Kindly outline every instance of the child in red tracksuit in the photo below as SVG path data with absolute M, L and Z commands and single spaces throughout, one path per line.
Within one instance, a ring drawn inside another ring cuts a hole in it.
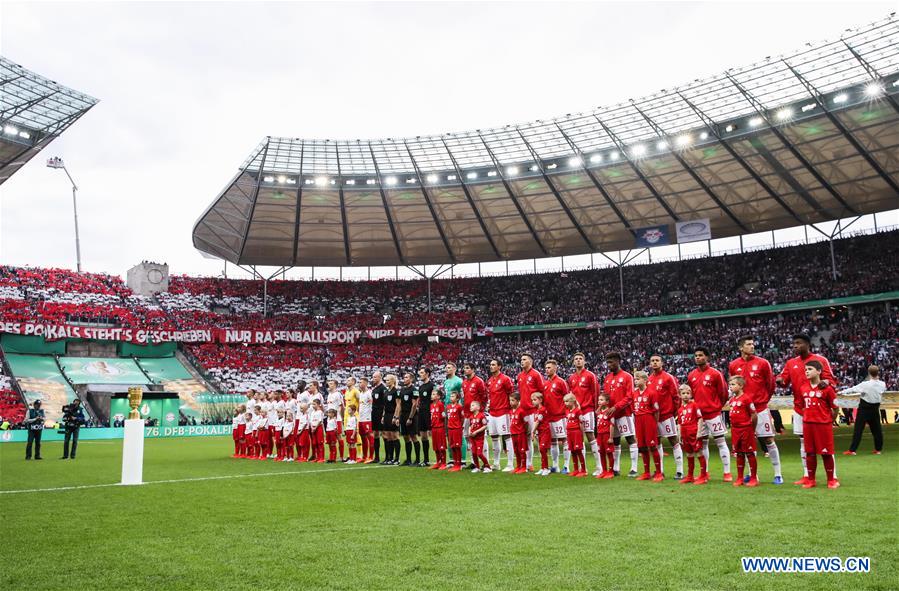
M 520 394 L 516 392 L 510 396 L 511 418 L 510 427 L 510 431 L 516 462 L 515 474 L 527 473 L 526 463 L 527 459 L 527 425 L 525 421 L 526 414 L 520 405 Z
M 312 410 L 310 413 L 310 437 L 313 457 L 310 461 L 321 463 L 325 463 L 324 452 L 324 429 L 323 424 L 324 416 L 322 410 L 322 402 L 317 399 L 313 399 L 312 404 Z
M 280 461 L 290 462 L 294 461 L 293 456 L 295 440 L 295 435 L 294 431 L 295 427 L 295 419 L 292 411 L 287 411 L 285 417 L 281 432 L 282 450 L 282 460 Z
M 326 463 L 336 463 L 337 455 L 337 444 L 339 436 L 339 424 L 337 420 L 337 413 L 338 411 L 332 408 L 327 410 L 326 433 L 325 431 L 326 440 L 329 450 L 329 457 Z
M 431 438 L 434 448 L 436 459 L 435 463 L 430 469 L 446 469 L 447 465 L 446 452 L 447 446 L 447 442 L 445 421 L 446 415 L 443 401 L 441 393 L 436 389 L 432 392 L 430 412 Z
M 753 487 L 758 486 L 755 434 L 758 417 L 752 396 L 744 391 L 745 379 L 738 374 L 729 379 L 729 388 L 731 393 L 729 418 L 731 423 L 732 448 L 737 455 L 738 478 L 734 479 L 733 486 L 743 486 L 743 479 L 746 461 L 750 467 L 750 479 L 746 486 Z
M 576 477 L 584 477 L 587 475 L 584 452 L 584 437 L 580 421 L 581 413 L 575 395 L 569 393 L 563 398 L 567 411 L 566 416 L 567 446 L 572 458 L 574 467 L 569 476 Z
M 484 472 L 482 473 L 488 473 L 492 472 L 488 461 L 483 452 L 484 446 L 485 433 L 487 428 L 487 421 L 485 416 L 478 401 L 473 401 L 470 406 L 471 412 L 471 416 L 469 422 L 469 437 L 472 447 L 472 459 L 474 466 L 472 473 Z M 479 469 L 479 462 L 483 465 L 483 469 Z
M 602 392 L 597 399 L 596 424 L 596 439 L 599 449 L 599 455 L 601 463 L 601 472 L 595 478 L 604 479 L 609 479 L 614 478 L 614 443 L 612 437 L 612 426 L 614 419 L 606 416 L 604 412 L 610 408 L 610 396 Z
M 349 460 L 345 463 L 350 464 L 356 464 L 357 453 L 356 434 L 358 426 L 358 419 L 356 415 L 356 405 L 350 404 L 347 408 L 347 414 L 346 423 L 344 426 L 346 440 L 349 450 Z
M 461 453 L 463 429 L 464 421 L 463 408 L 459 401 L 459 392 L 453 391 L 450 395 L 450 403 L 446 408 L 448 445 L 452 452 L 453 466 L 449 471 L 457 472 L 461 470 L 462 466 L 462 458 Z
M 546 409 L 543 405 L 543 395 L 539 392 L 534 392 L 531 397 L 532 406 L 534 407 L 534 422 L 533 437 L 537 440 L 539 449 L 541 456 L 541 469 L 537 474 L 541 476 L 546 476 L 550 474 L 549 461 L 549 453 L 552 443 L 550 426 L 550 422 L 547 418 Z
M 837 395 L 832 385 L 823 383 L 821 377 L 823 366 L 818 360 L 810 360 L 805 363 L 805 372 L 808 383 L 800 389 L 803 400 L 803 438 L 806 455 L 806 464 L 808 471 L 808 477 L 802 487 L 807 489 L 816 487 L 817 456 L 821 455 L 825 470 L 828 489 L 834 489 L 841 486 L 835 475 L 833 424 L 839 411 L 835 403 Z

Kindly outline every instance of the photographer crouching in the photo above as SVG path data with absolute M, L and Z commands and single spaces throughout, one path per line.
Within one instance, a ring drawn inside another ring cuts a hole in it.
M 80 428 L 85 423 L 85 419 L 80 400 L 76 399 L 71 404 L 63 406 L 64 446 L 62 459 L 75 459 Z M 71 454 L 69 447 L 71 441 Z
M 41 400 L 35 400 L 33 404 L 33 408 L 29 409 L 23 422 L 27 427 L 28 432 L 25 454 L 25 460 L 31 460 L 32 456 L 32 447 L 34 447 L 34 460 L 41 460 L 41 442 L 45 418 L 45 412 L 41 407 Z

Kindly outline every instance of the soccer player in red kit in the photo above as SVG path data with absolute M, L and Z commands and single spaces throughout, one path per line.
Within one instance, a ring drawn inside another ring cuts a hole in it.
M 567 411 L 565 417 L 568 449 L 574 461 L 574 470 L 568 474 L 572 477 L 583 477 L 587 475 L 584 452 L 584 435 L 582 429 L 581 412 L 578 406 L 577 397 L 570 393 L 564 396 L 564 401 Z
M 739 357 L 729 363 L 728 373 L 731 377 L 737 375 L 742 376 L 745 381 L 745 389 L 753 399 L 756 412 L 758 416 L 756 427 L 756 435 L 766 447 L 766 451 L 770 459 L 775 474 L 773 483 L 778 485 L 783 484 L 779 451 L 774 439 L 773 421 L 768 407 L 768 403 L 775 390 L 775 379 L 769 362 L 765 359 L 755 355 L 755 339 L 750 336 L 743 336 L 738 341 Z
M 568 379 L 569 390 L 577 399 L 581 414 L 582 428 L 594 457 L 596 469 L 592 476 L 597 476 L 602 472 L 599 468 L 600 462 L 599 448 L 595 436 L 595 425 L 596 421 L 595 412 L 596 398 L 599 393 L 599 383 L 595 374 L 586 368 L 585 354 L 577 351 L 573 356 L 575 371 Z
M 737 457 L 738 478 L 733 482 L 733 486 L 743 486 L 745 465 L 748 459 L 750 470 L 749 479 L 745 481 L 746 486 L 753 487 L 758 486 L 755 436 L 758 417 L 754 402 L 755 398 L 744 389 L 746 382 L 742 376 L 737 375 L 730 378 L 729 383 L 729 388 L 732 395 L 730 402 L 731 409 L 729 414 L 732 431 L 732 444 Z
M 833 489 L 841 486 L 835 475 L 833 423 L 837 416 L 838 409 L 835 403 L 836 393 L 832 385 L 825 383 L 821 378 L 824 368 L 823 364 L 815 360 L 809 360 L 805 366 L 808 385 L 802 387 L 803 407 L 803 438 L 807 455 L 806 459 L 808 470 L 807 482 L 803 484 L 803 488 L 812 488 L 816 486 L 817 455 L 821 454 L 827 477 L 827 487 Z
M 471 472 L 476 473 L 480 472 L 487 473 L 492 472 L 488 461 L 483 452 L 485 435 L 487 428 L 487 420 L 478 401 L 472 401 L 470 404 L 470 435 L 472 458 L 474 465 Z M 483 469 L 479 469 L 479 461 L 483 465 Z
M 565 420 L 566 410 L 564 403 L 564 396 L 569 393 L 567 384 L 564 379 L 557 375 L 559 362 L 554 359 L 548 359 L 545 364 L 547 378 L 544 383 L 543 396 L 546 411 L 544 419 L 549 423 L 552 442 L 551 450 L 552 462 L 551 472 L 558 472 L 560 448 L 564 446 L 567 432 Z
M 706 459 L 701 453 L 702 446 L 698 434 L 703 422 L 701 409 L 693 400 L 693 394 L 689 385 L 683 383 L 679 388 L 681 400 L 681 406 L 678 411 L 677 420 L 679 431 L 678 435 L 681 442 L 682 448 L 688 459 L 688 468 L 687 475 L 681 480 L 681 484 L 696 482 L 703 484 L 708 482 L 707 465 Z M 700 473 L 698 478 L 694 481 L 695 459 L 699 455 Z
M 711 356 L 707 348 L 697 346 L 694 351 L 694 360 L 696 367 L 690 371 L 687 377 L 687 383 L 691 389 L 694 401 L 702 413 L 702 424 L 699 428 L 698 435 L 702 442 L 702 454 L 707 466 L 709 458 L 709 437 L 714 438 L 723 465 L 723 482 L 732 482 L 730 462 L 730 453 L 726 440 L 726 427 L 722 413 L 723 406 L 729 398 L 727 384 L 721 372 L 709 365 Z M 708 474 L 703 477 L 707 480 Z M 703 478 L 701 474 L 699 479 Z
M 509 402 L 511 407 L 510 420 L 510 428 L 516 465 L 514 473 L 518 474 L 527 472 L 526 463 L 527 431 L 527 426 L 525 422 L 525 412 L 520 404 L 520 394 L 516 392 L 511 395 Z
M 663 361 L 659 355 L 653 355 L 650 359 L 650 371 L 647 388 L 655 391 L 659 407 L 658 429 L 659 433 L 659 455 L 663 457 L 662 438 L 667 438 L 672 447 L 672 452 L 675 460 L 676 468 L 675 481 L 683 477 L 683 453 L 677 435 L 675 416 L 680 404 L 680 400 L 678 392 L 678 382 L 672 375 L 663 369 Z
M 542 395 L 544 382 L 542 375 L 533 367 L 534 361 L 530 354 L 525 353 L 520 356 L 521 371 L 517 377 L 517 385 L 521 400 L 521 407 L 524 411 L 527 428 L 527 452 L 526 465 L 528 470 L 532 470 L 533 464 L 532 442 L 534 431 L 534 408 L 532 404 L 532 395 L 536 392 Z
M 634 371 L 634 379 L 636 387 L 632 395 L 635 428 L 638 447 L 642 459 L 644 471 L 636 480 L 664 480 L 658 443 L 658 428 L 659 406 L 656 392 L 647 387 L 648 377 L 647 373 L 642 371 Z M 651 453 L 656 470 L 654 475 L 650 476 L 650 466 L 649 459 Z
M 431 438 L 433 442 L 436 459 L 435 464 L 431 466 L 431 469 L 446 469 L 447 464 L 446 459 L 447 438 L 446 431 L 446 414 L 442 396 L 439 390 L 435 389 L 431 393 L 430 418 L 431 434 Z
M 541 476 L 546 476 L 550 474 L 548 455 L 553 442 L 551 434 L 551 428 L 547 416 L 546 408 L 543 403 L 543 394 L 538 392 L 532 393 L 532 404 L 534 408 L 534 425 L 533 438 L 537 439 L 538 443 L 538 449 L 541 455 L 541 470 L 535 474 Z
M 596 425 L 596 440 L 599 450 L 599 454 L 601 469 L 599 474 L 594 477 L 603 479 L 614 478 L 613 464 L 614 460 L 614 446 L 612 436 L 612 432 L 614 419 L 607 417 L 605 411 L 610 408 L 610 403 L 608 395 L 601 393 L 597 398 Z
M 500 470 L 500 461 L 503 447 L 505 447 L 507 455 L 507 464 L 502 472 L 510 472 L 514 471 L 515 453 L 512 444 L 510 426 L 510 397 L 514 391 L 512 380 L 502 372 L 503 364 L 497 359 L 492 359 L 489 364 L 490 375 L 487 381 L 488 401 L 487 411 L 488 417 L 488 434 L 492 437 L 494 470 Z
M 474 366 L 470 363 L 463 364 L 463 377 L 462 390 L 463 396 L 460 402 L 462 404 L 464 417 L 463 430 L 463 435 L 468 441 L 468 447 L 471 447 L 470 433 L 471 402 L 478 401 L 481 408 L 487 407 L 488 393 L 485 381 L 475 374 Z
M 605 376 L 603 384 L 603 392 L 608 395 L 612 409 L 605 411 L 607 417 L 614 419 L 613 428 L 613 437 L 615 444 L 613 471 L 615 475 L 620 474 L 621 436 L 628 442 L 631 464 L 628 476 L 633 478 L 637 477 L 638 449 L 636 441 L 631 397 L 634 390 L 633 376 L 621 368 L 621 354 L 614 351 L 606 354 L 606 362 L 609 373 Z
M 450 403 L 446 408 L 447 434 L 448 444 L 452 454 L 453 462 L 453 467 L 448 470 L 456 472 L 462 470 L 462 460 L 461 451 L 463 436 L 464 414 L 462 406 L 459 402 L 459 393 L 453 390 L 450 395 Z
M 792 424 L 793 434 L 800 436 L 800 454 L 803 467 L 803 478 L 793 484 L 803 485 L 807 482 L 808 472 L 806 464 L 806 452 L 803 439 L 803 417 L 804 401 L 802 392 L 809 384 L 806 374 L 806 362 L 811 361 L 817 361 L 822 367 L 820 378 L 825 385 L 831 385 L 835 390 L 838 384 L 827 358 L 810 352 L 810 337 L 805 334 L 797 334 L 792 336 L 794 357 L 789 359 L 775 381 L 778 386 L 791 388 L 793 399 L 793 411 Z

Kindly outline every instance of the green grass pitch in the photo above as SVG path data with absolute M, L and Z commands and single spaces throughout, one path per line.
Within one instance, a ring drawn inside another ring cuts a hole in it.
M 704 487 L 617 479 L 613 481 L 530 475 L 450 473 L 398 467 L 291 464 L 230 459 L 231 438 L 155 439 L 146 440 L 144 480 L 158 482 L 137 487 L 99 486 L 119 481 L 121 441 L 81 442 L 77 462 L 60 462 L 61 443 L 46 443 L 43 462 L 24 462 L 22 444 L 0 444 L 0 491 L 72 487 L 64 490 L 0 494 L 3 529 L 0 557 L 0 589 L 289 589 L 322 588 L 355 590 L 386 589 L 722 589 L 898 589 L 899 465 L 899 426 L 886 429 L 886 453 L 872 457 L 869 434 L 857 457 L 838 456 L 837 467 L 843 488 L 802 490 L 792 485 L 773 486 L 769 460 L 760 456 L 761 488 L 739 490 L 721 482 L 721 465 L 714 448 L 710 469 L 714 482 Z M 870 556 L 870 574 L 743 574 L 739 561 L 742 556 Z M 797 438 L 786 436 L 778 438 L 788 483 L 800 476 Z M 848 447 L 849 429 L 837 431 L 838 449 Z M 673 474 L 673 460 L 668 457 L 665 470 Z

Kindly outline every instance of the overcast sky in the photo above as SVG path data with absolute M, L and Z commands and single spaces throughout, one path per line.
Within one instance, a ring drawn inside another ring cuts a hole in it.
M 0 188 L 0 263 L 75 268 L 71 194 L 63 172 L 45 168 L 46 157 L 60 155 L 79 185 L 79 213 L 84 270 L 121 274 L 143 259 L 169 262 L 172 273 L 219 274 L 222 263 L 203 258 L 191 245 L 192 225 L 265 135 L 349 139 L 411 136 L 504 125 L 579 111 L 636 97 L 800 48 L 808 41 L 838 38 L 845 28 L 885 18 L 896 3 L 516 3 L 0 3 L 0 54 L 55 81 L 99 98 L 101 102 Z

